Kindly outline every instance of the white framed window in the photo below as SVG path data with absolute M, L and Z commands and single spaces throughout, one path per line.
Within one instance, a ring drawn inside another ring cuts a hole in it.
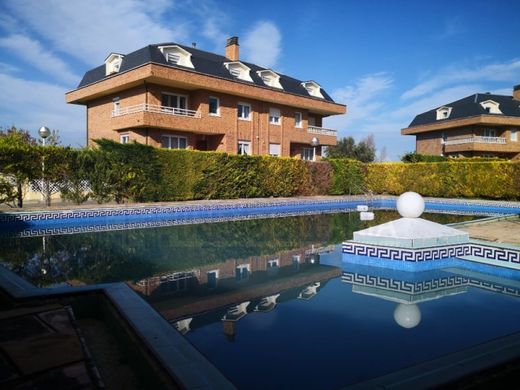
M 119 97 L 115 97 L 114 99 L 113 97 L 113 115 L 117 115 L 119 114 L 120 106 L 120 99 Z
M 263 70 L 257 71 L 258 77 L 259 75 L 265 85 L 273 87 L 280 89 L 283 89 L 279 81 L 280 77 L 278 74 L 273 71 L 269 69 L 267 69 Z
M 496 130 L 494 129 L 484 129 L 483 134 L 484 137 L 496 137 Z
M 119 72 L 124 56 L 124 55 L 116 53 L 111 53 L 105 60 L 105 75 L 111 75 L 111 74 Z
M 247 103 L 243 103 L 239 102 L 237 106 L 237 117 L 242 120 L 251 120 L 251 105 Z
M 304 147 L 302 147 L 301 155 L 301 159 L 304 160 L 310 161 L 314 161 L 315 158 L 314 153 L 314 148 Z
M 207 272 L 207 284 L 208 288 L 216 288 L 218 284 L 219 272 L 218 268 L 217 270 L 212 270 Z
M 278 157 L 281 155 L 281 151 L 280 144 L 269 143 L 269 155 L 271 156 Z
M 298 128 L 302 128 L 302 113 L 300 112 L 295 112 L 294 115 L 295 123 L 295 127 Z
M 168 45 L 166 46 L 158 46 L 158 48 L 164 56 L 168 64 L 176 65 L 180 65 L 185 67 L 194 68 L 194 67 L 191 61 L 191 54 L 187 51 L 179 46 L 175 45 Z
M 307 90 L 308 94 L 315 97 L 324 98 L 322 94 L 321 93 L 321 89 L 320 85 L 313 81 L 309 81 L 305 82 L 302 82 L 301 85 Z
M 517 142 L 518 140 L 518 134 L 517 130 L 511 130 L 510 135 L 510 140 L 514 142 Z
M 449 118 L 450 115 L 452 110 L 452 107 L 443 106 L 443 107 L 438 108 L 436 111 L 436 120 L 440 120 Z
M 267 268 L 274 268 L 279 267 L 279 259 L 274 259 L 272 260 L 268 260 L 267 264 Z
M 129 135 L 130 134 L 120 134 L 120 142 L 121 144 L 125 144 L 129 143 L 130 140 Z
M 231 62 L 227 62 L 223 64 L 228 70 L 232 76 L 245 81 L 253 82 L 253 81 L 250 75 L 250 68 L 239 61 L 235 61 Z
M 188 97 L 185 95 L 176 94 L 164 92 L 161 95 L 161 104 L 164 109 L 173 109 L 176 113 L 180 114 L 186 110 L 188 106 Z
M 270 108 L 269 113 L 269 122 L 270 124 L 279 125 L 281 124 L 281 114 L 280 109 L 276 108 Z
M 480 103 L 480 104 L 484 109 L 487 113 L 494 114 L 502 114 L 502 112 L 499 107 L 501 105 L 500 104 L 492 100 L 489 100 L 485 101 Z
M 250 270 L 250 265 L 248 264 L 239 264 L 235 269 L 235 277 L 237 281 L 240 280 L 246 280 L 249 278 Z
M 212 116 L 220 116 L 220 106 L 219 99 L 216 97 L 210 96 L 209 99 L 209 115 Z
M 187 147 L 187 138 L 183 136 L 171 135 L 163 135 L 161 138 L 161 146 L 162 148 L 173 149 L 186 149 Z
M 238 143 L 237 154 L 242 155 L 249 155 L 252 153 L 250 152 L 251 146 L 251 142 L 247 141 L 240 141 L 239 139 Z

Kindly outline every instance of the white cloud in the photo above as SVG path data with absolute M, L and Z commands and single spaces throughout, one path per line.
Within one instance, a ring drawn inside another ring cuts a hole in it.
M 6 3 L 15 16 L 21 20 L 45 40 L 51 43 L 54 50 L 66 53 L 89 65 L 99 65 L 111 51 L 127 53 L 154 42 L 179 41 L 185 37 L 186 27 L 183 23 L 176 23 L 176 20 L 168 20 L 168 26 L 159 17 L 173 5 L 169 2 L 164 0 L 159 2 L 148 2 L 144 0 L 136 0 L 109 2 L 102 0 L 70 0 L 66 1 L 58 0 L 35 1 L 27 0 L 18 0 Z
M 515 59 L 508 62 L 491 64 L 486 65 L 476 68 L 469 69 L 458 67 L 449 67 L 430 77 L 427 81 L 423 82 L 404 92 L 401 96 L 402 99 L 407 99 L 416 98 L 432 92 L 445 86 L 450 86 L 456 83 L 465 83 L 499 81 L 508 81 L 513 79 L 520 80 L 520 59 Z
M 273 68 L 276 66 L 281 50 L 281 33 L 275 24 L 269 21 L 262 21 L 255 24 L 252 29 L 247 32 L 246 33 L 241 43 L 240 43 L 243 55 L 249 62 L 269 68 Z
M 84 145 L 86 137 L 85 122 L 85 108 L 81 106 L 69 105 L 64 102 L 65 89 L 59 86 L 47 83 L 26 80 L 5 74 L 0 74 L 0 84 L 3 90 L 10 92 L 0 94 L 1 126 L 7 126 L 14 125 L 31 131 L 32 135 L 37 137 L 37 129 L 43 125 L 53 129 L 59 129 L 62 143 L 77 146 Z
M 372 121 L 383 109 L 385 98 L 383 94 L 393 86 L 393 79 L 386 73 L 378 73 L 364 76 L 355 82 L 354 85 L 349 85 L 332 91 L 331 95 L 336 102 L 347 105 L 347 115 L 335 116 L 326 119 L 326 126 L 339 130 L 341 136 L 354 135 L 358 135 L 360 131 L 360 126 L 368 121 Z
M 50 75 L 56 80 L 68 84 L 78 84 L 79 76 L 70 71 L 69 66 L 63 61 L 44 48 L 39 42 L 21 34 L 14 34 L 4 38 L 0 38 L 0 46 L 8 49 L 12 51 L 19 57 L 23 59 L 30 65 Z

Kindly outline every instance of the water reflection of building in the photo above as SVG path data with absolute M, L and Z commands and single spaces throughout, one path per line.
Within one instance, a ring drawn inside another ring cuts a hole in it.
M 508 295 L 520 298 L 520 280 L 507 278 L 507 271 L 498 270 L 493 267 L 482 267 L 486 272 L 473 270 L 459 267 L 464 262 L 458 262 L 458 267 L 447 268 L 418 272 L 401 271 L 380 267 L 357 264 L 344 264 L 344 269 L 342 273 L 342 281 L 352 285 L 352 292 L 392 301 L 398 303 L 394 312 L 394 319 L 401 326 L 405 328 L 412 328 L 418 325 L 421 320 L 420 303 L 464 293 L 471 287 Z M 466 264 L 471 268 L 471 264 Z
M 297 288 L 295 296 L 310 297 L 317 292 L 322 282 L 342 274 L 338 268 L 320 264 L 320 254 L 331 251 L 334 247 L 320 247 L 308 246 L 301 248 L 277 253 L 273 255 L 257 256 L 204 265 L 188 271 L 167 273 L 139 281 L 131 287 L 143 293 L 156 309 L 167 319 L 190 318 L 197 314 L 221 308 L 220 318 L 231 321 L 240 319 L 242 314 L 253 311 L 262 312 L 273 310 L 280 301 L 280 291 Z M 242 303 L 247 303 L 245 310 L 236 306 Z M 187 328 L 182 324 L 178 324 L 181 330 Z

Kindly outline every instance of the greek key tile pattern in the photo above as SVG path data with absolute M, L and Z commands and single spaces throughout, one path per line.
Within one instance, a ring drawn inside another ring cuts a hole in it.
M 347 254 L 411 262 L 420 262 L 437 260 L 456 257 L 472 256 L 513 264 L 520 264 L 520 251 L 512 249 L 481 245 L 472 243 L 454 245 L 450 246 L 436 247 L 416 249 L 376 246 L 349 241 L 342 244 L 342 252 Z
M 456 287 L 469 286 L 517 297 L 520 297 L 520 290 L 519 288 L 500 283 L 487 281 L 465 276 L 455 275 L 420 281 L 407 281 L 366 274 L 362 274 L 353 272 L 342 271 L 342 281 L 351 284 L 374 287 L 387 290 L 410 294 L 420 294 L 430 292 L 437 292 Z

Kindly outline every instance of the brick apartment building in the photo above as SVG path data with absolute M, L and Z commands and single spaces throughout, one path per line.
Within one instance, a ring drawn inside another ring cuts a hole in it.
M 471 157 L 475 156 L 507 158 L 513 160 L 520 160 L 520 143 L 518 139 L 520 131 L 520 84 L 514 87 L 512 96 L 478 93 L 415 116 L 409 127 L 401 130 L 402 135 L 416 135 L 416 153 L 430 155 L 440 155 L 454 157 Z
M 77 89 L 66 93 L 66 102 L 85 105 L 87 109 L 87 143 L 91 146 L 94 139 L 107 138 L 125 143 L 135 141 L 157 147 L 217 151 L 240 154 L 288 156 L 311 160 L 320 160 L 323 146 L 336 145 L 336 130 L 322 128 L 323 117 L 346 113 L 346 106 L 337 103 L 314 81 L 301 81 L 240 60 L 238 37 L 228 38 L 224 56 L 173 43 L 150 45 L 129 54 L 110 53 L 103 65 L 86 72 Z

